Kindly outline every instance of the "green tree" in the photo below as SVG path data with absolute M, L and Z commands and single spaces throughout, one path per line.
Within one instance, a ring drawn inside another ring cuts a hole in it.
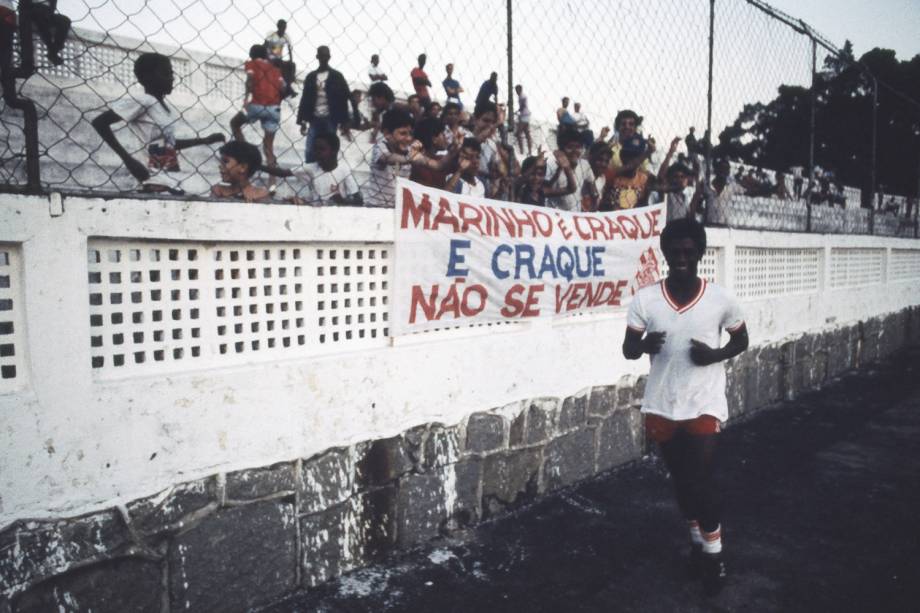
M 887 193 L 916 195 L 920 170 L 920 101 L 920 54 L 909 61 L 898 61 L 893 50 L 875 48 L 855 60 L 851 43 L 847 41 L 839 56 L 827 56 L 815 79 L 815 163 L 824 168 L 832 169 L 845 185 L 867 188 L 871 183 L 873 75 L 879 82 L 877 116 L 877 183 L 884 186 Z M 721 132 L 715 154 L 751 164 L 779 170 L 808 165 L 811 88 L 782 85 L 771 102 L 746 104 L 734 122 Z

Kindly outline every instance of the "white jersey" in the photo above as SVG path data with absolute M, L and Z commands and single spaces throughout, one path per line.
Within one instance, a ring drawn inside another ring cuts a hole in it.
M 650 357 L 651 365 L 641 409 L 643 413 L 651 413 L 676 421 L 693 419 L 704 414 L 713 416 L 724 422 L 728 417 L 725 370 L 722 363 L 700 366 L 693 363 L 690 357 L 691 339 L 696 339 L 714 348 L 721 347 L 721 330 L 736 331 L 744 324 L 742 312 L 736 300 L 726 289 L 702 280 L 698 294 L 686 305 L 678 307 L 667 291 L 664 280 L 639 290 L 633 298 L 627 313 L 627 327 L 640 332 L 666 332 L 665 341 L 659 353 Z
M 340 163 L 332 171 L 326 171 L 321 168 L 318 163 L 308 163 L 300 170 L 294 171 L 294 176 L 303 182 L 297 192 L 298 196 L 302 198 L 312 205 L 330 205 L 336 203 L 331 199 L 338 195 L 344 199 L 359 193 L 359 187 L 349 168 L 345 165 Z
M 577 212 L 583 210 L 581 205 L 583 189 L 586 182 L 594 183 L 595 177 L 589 162 L 582 157 L 573 167 L 573 172 L 575 180 L 575 188 L 573 193 L 564 195 L 547 197 L 546 202 L 547 207 L 568 211 L 573 211 Z M 555 188 L 561 188 L 567 185 L 566 173 L 560 170 L 557 176 L 558 162 L 554 156 L 549 156 L 546 161 L 546 170 L 545 179 L 548 181 L 556 176 L 555 181 L 551 184 Z

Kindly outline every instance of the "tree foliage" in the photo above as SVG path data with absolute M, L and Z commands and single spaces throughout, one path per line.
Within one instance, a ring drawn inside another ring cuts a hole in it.
M 879 80 L 877 116 L 877 182 L 889 193 L 912 195 L 917 194 L 920 171 L 920 105 L 904 98 L 893 90 L 915 101 L 920 101 L 920 54 L 908 61 L 898 61 L 893 50 L 874 48 L 855 61 L 851 44 L 848 40 L 839 56 L 828 56 L 815 80 L 815 164 L 833 170 L 844 184 L 867 188 L 871 182 L 873 81 L 871 75 Z M 794 166 L 808 167 L 811 96 L 810 88 L 782 85 L 774 99 L 766 104 L 759 102 L 745 105 L 734 122 L 720 134 L 715 154 L 755 165 L 781 170 Z

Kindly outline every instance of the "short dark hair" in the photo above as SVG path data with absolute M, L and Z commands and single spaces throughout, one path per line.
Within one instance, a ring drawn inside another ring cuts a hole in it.
M 480 153 L 482 149 L 481 145 L 479 141 L 472 137 L 465 137 L 462 143 L 461 149 L 472 149 Z
M 143 53 L 137 57 L 134 63 L 134 73 L 139 82 L 144 83 L 145 79 L 151 75 L 160 67 L 167 65 L 171 65 L 171 61 L 169 57 L 158 53 Z
M 494 113 L 497 118 L 498 112 L 497 106 L 493 102 L 489 101 L 482 101 L 475 106 L 474 111 L 474 118 L 478 119 L 479 118 L 486 113 L 490 112 Z
M 368 89 L 368 97 L 383 97 L 388 103 L 392 103 L 395 99 L 395 96 L 391 88 L 383 82 L 377 81 L 372 84 Z
M 566 125 L 560 127 L 557 133 L 557 144 L 559 149 L 561 149 L 572 142 L 577 142 L 581 145 L 582 140 L 581 136 L 575 128 L 571 126 Z
M 458 112 L 462 111 L 460 105 L 454 102 L 447 102 L 442 109 L 442 117 L 448 110 L 457 110 Z
M 238 163 L 247 164 L 247 175 L 250 177 L 261 167 L 262 161 L 261 153 L 256 145 L 243 141 L 231 140 L 223 145 L 219 150 L 220 155 L 235 159 Z
M 419 100 L 421 100 L 420 96 L 416 93 L 412 93 L 414 94 L 410 94 L 407 98 L 407 104 L 409 101 L 410 103 L 413 98 Z
M 618 112 L 615 118 L 614 123 L 614 129 L 619 130 L 621 123 L 624 119 L 631 118 L 635 121 L 637 126 L 641 124 L 642 120 L 642 117 L 638 116 L 638 114 L 631 110 L 627 109 Z
M 602 141 L 595 141 L 590 147 L 588 151 L 588 155 L 589 159 L 594 159 L 599 156 L 604 154 L 612 156 L 612 152 L 609 145 Z
M 425 53 L 422 53 L 421 55 L 420 53 L 417 59 L 419 63 L 423 63 L 422 62 L 427 60 L 427 57 Z
M 421 142 L 425 148 L 432 146 L 433 140 L 437 135 L 444 132 L 444 124 L 441 119 L 433 117 L 426 117 L 419 122 L 415 127 L 414 134 L 415 138 Z
M 381 129 L 386 132 L 391 132 L 403 127 L 412 127 L 414 122 L 412 117 L 409 112 L 401 108 L 395 108 L 386 112 L 383 116 L 381 123 Z
M 520 171 L 522 175 L 527 173 L 536 166 L 537 160 L 536 156 L 530 156 L 526 157 L 521 164 Z
M 250 47 L 249 54 L 250 59 L 267 59 L 267 51 L 265 46 L 260 44 L 255 44 Z
M 337 155 L 340 149 L 340 138 L 333 132 L 319 132 L 314 139 L 314 147 L 316 141 L 324 140 L 332 149 L 334 154 Z
M 706 232 L 704 226 L 694 219 L 690 217 L 673 219 L 667 223 L 660 236 L 660 247 L 663 253 L 666 249 L 666 245 L 673 241 L 685 238 L 689 238 L 693 240 L 698 249 L 699 256 L 702 257 L 706 250 L 707 244 Z

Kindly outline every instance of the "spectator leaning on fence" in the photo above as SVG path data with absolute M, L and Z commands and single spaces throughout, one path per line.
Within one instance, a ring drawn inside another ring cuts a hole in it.
M 417 59 L 418 65 L 409 73 L 416 93 L 419 98 L 420 103 L 426 103 L 431 100 L 430 93 L 428 88 L 432 86 L 427 74 L 424 70 L 427 58 L 424 53 L 419 55 Z
M 280 70 L 285 84 L 282 97 L 293 97 L 297 93 L 292 89 L 292 84 L 295 78 L 296 68 L 293 60 L 291 40 L 286 33 L 287 22 L 281 18 L 276 25 L 276 30 L 267 35 L 264 43 L 267 53 L 268 60 Z M 288 60 L 284 60 L 285 50 L 287 51 Z
M 273 148 L 274 138 L 280 127 L 282 96 L 286 86 L 280 70 L 268 60 L 266 48 L 262 45 L 253 45 L 250 50 L 250 60 L 245 63 L 246 80 L 243 104 L 243 111 L 239 112 L 231 119 L 230 126 L 235 139 L 239 141 L 245 141 L 242 131 L 243 124 L 259 121 L 264 131 L 263 148 L 265 163 L 271 167 L 276 165 L 276 159 Z
M 484 185 L 477 177 L 477 170 L 479 166 L 479 155 L 481 151 L 481 143 L 474 138 L 468 137 L 463 140 L 460 151 L 457 170 L 448 180 L 445 189 L 461 195 L 481 197 L 486 197 L 486 189 Z
M 561 126 L 557 134 L 558 148 L 547 161 L 546 170 L 546 185 L 544 192 L 546 199 L 546 206 L 557 209 L 571 211 L 594 210 L 594 202 L 596 195 L 594 191 L 594 175 L 589 161 L 581 157 L 584 150 L 579 133 L 572 126 Z
M 338 159 L 340 146 L 340 140 L 335 133 L 323 133 L 317 135 L 314 141 L 314 152 L 315 162 L 305 164 L 302 170 L 279 169 L 274 173 L 279 176 L 296 178 L 299 183 L 296 195 L 290 200 L 295 204 L 306 204 L 318 206 L 329 205 L 362 205 L 363 201 L 357 182 L 347 165 L 340 164 Z
M 458 147 L 451 147 L 450 151 L 445 153 L 448 147 L 444 123 L 440 118 L 432 117 L 425 117 L 415 127 L 414 136 L 421 145 L 418 159 L 414 161 L 409 179 L 427 186 L 441 189 L 445 188 L 448 172 L 456 163 Z
M 371 117 L 370 121 L 372 129 L 369 142 L 376 142 L 378 135 L 382 118 L 384 114 L 394 106 L 395 102 L 395 95 L 389 86 L 382 82 L 376 82 L 371 85 L 368 90 L 368 96 L 370 101 L 371 113 Z
M 449 63 L 445 66 L 446 76 L 442 83 L 442 85 L 445 91 L 447 104 L 452 102 L 457 104 L 461 111 L 463 107 L 460 95 L 464 90 L 458 80 L 454 79 L 453 74 L 454 65 Z
M 174 128 L 181 115 L 167 103 L 166 96 L 172 92 L 174 76 L 170 59 L 164 55 L 153 53 L 143 53 L 134 62 L 134 73 L 145 92 L 130 92 L 92 120 L 92 125 L 102 138 L 121 159 L 127 169 L 140 184 L 144 191 L 183 193 L 181 172 L 177 152 L 185 148 L 225 141 L 225 136 L 220 133 L 214 133 L 204 138 L 176 139 Z M 112 125 L 123 120 L 148 153 L 148 162 L 146 166 L 131 155 L 113 133 Z
M 271 197 L 270 191 L 263 187 L 256 186 L 251 183 L 251 178 L 261 166 L 262 160 L 257 147 L 249 143 L 238 141 L 230 141 L 220 148 L 219 166 L 222 183 L 211 187 L 211 196 L 222 199 L 241 199 L 248 203 L 263 202 L 268 202 Z
M 514 200 L 520 203 L 541 206 L 545 206 L 544 181 L 546 170 L 546 161 L 544 152 L 538 147 L 537 155 L 525 158 L 521 165 L 521 171 L 517 181 Z
M 500 163 L 498 151 L 500 146 L 496 133 L 496 126 L 498 119 L 498 108 L 493 102 L 486 100 L 476 106 L 473 119 L 473 132 L 461 128 L 461 133 L 464 138 L 473 136 L 480 144 L 479 164 L 478 175 L 479 179 L 485 186 L 487 193 L 489 189 L 489 182 L 495 166 Z
M 637 134 L 642 122 L 642 118 L 632 110 L 627 109 L 619 112 L 614 121 L 614 128 L 616 136 L 614 140 L 611 144 L 612 155 L 610 164 L 610 168 L 616 171 L 624 166 L 625 162 L 621 158 L 620 152 L 622 147 L 622 143 L 630 139 Z M 649 164 L 648 160 L 654 152 L 654 147 L 647 147 L 646 151 L 642 159 L 637 163 L 640 168 L 645 171 L 649 171 Z M 622 172 L 629 172 L 625 170 Z
M 365 201 L 368 207 L 395 207 L 395 202 L 397 177 L 410 178 L 412 159 L 419 155 L 420 144 L 413 151 L 413 118 L 405 109 L 393 108 L 383 116 L 381 127 L 383 137 L 375 142 L 371 154 L 370 169 L 371 173 L 369 181 L 365 185 Z
M 464 137 L 462 133 L 461 120 L 461 108 L 458 103 L 448 102 L 442 110 L 441 117 L 445 126 L 445 134 L 447 145 L 451 147 L 454 143 L 461 144 Z
M 615 169 L 608 168 L 605 189 L 606 193 L 602 196 L 599 211 L 612 210 L 630 209 L 647 205 L 651 184 L 651 176 L 649 172 L 640 168 L 640 161 L 647 159 L 648 144 L 643 137 L 635 133 L 631 137 L 620 141 L 618 149 L 623 165 Z
M 348 104 L 350 89 L 341 73 L 329 67 L 330 53 L 327 46 L 320 46 L 317 50 L 316 58 L 319 62 L 319 67 L 308 74 L 304 80 L 304 89 L 301 99 L 296 122 L 301 126 L 301 133 L 306 134 L 305 155 L 305 162 L 315 162 L 312 156 L 313 141 L 318 133 L 335 133 L 340 126 L 346 138 L 351 138 L 348 126 Z

